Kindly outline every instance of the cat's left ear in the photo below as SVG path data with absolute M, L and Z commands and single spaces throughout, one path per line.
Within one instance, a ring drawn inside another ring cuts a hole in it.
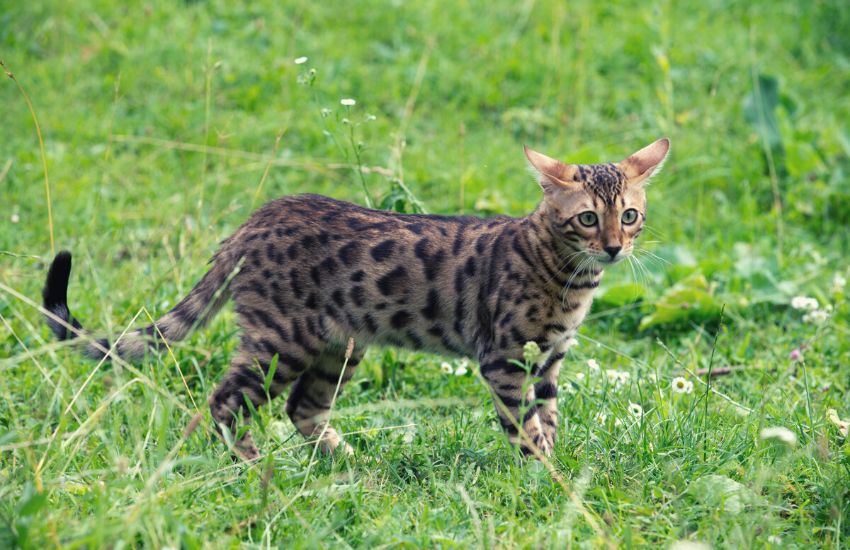
M 662 138 L 636 152 L 618 164 L 619 167 L 626 176 L 628 185 L 643 183 L 661 168 L 666 158 L 669 151 L 670 144 L 668 138 Z

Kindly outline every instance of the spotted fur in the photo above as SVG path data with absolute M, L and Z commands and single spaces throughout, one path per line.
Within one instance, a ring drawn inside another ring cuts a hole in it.
M 545 192 L 542 203 L 528 216 L 491 218 L 409 215 L 373 210 L 318 195 L 285 196 L 261 207 L 224 243 L 212 259 L 210 270 L 179 304 L 150 326 L 135 331 L 112 345 L 101 338 L 84 345 L 88 356 L 136 358 L 168 341 L 178 340 L 210 318 L 228 299 L 233 299 L 242 337 L 230 369 L 209 400 L 216 425 L 235 433 L 239 419 L 246 420 L 252 410 L 291 387 L 285 410 L 302 435 L 322 438 L 322 447 L 331 452 L 344 442 L 326 422 L 334 392 L 350 380 L 368 344 L 393 345 L 450 355 L 475 357 L 495 399 L 500 423 L 512 441 L 529 453 L 532 444 L 546 454 L 553 448 L 557 426 L 557 377 L 569 343 L 587 313 L 606 263 L 598 258 L 593 248 L 606 232 L 627 233 L 625 228 L 604 223 L 594 235 L 575 224 L 581 208 L 590 208 L 601 199 L 600 220 L 634 205 L 644 214 L 642 183 L 648 171 L 634 172 L 648 162 L 644 157 L 614 165 L 570 166 L 529 151 L 529 158 L 540 175 Z M 51 328 L 60 339 L 73 338 L 83 330 L 68 309 L 66 292 L 71 265 L 71 254 L 62 251 L 51 266 L 43 296 Z M 543 352 L 528 373 L 521 365 L 524 344 L 534 341 Z M 248 432 L 236 443 L 240 452 L 250 459 L 258 454 Z M 642 154 L 656 167 L 668 150 L 665 146 Z M 276 356 L 278 361 L 267 392 L 264 384 Z M 351 337 L 357 344 L 345 364 L 346 345 Z

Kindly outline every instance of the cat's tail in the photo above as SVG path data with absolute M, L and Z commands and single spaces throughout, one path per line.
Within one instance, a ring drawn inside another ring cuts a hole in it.
M 156 350 L 163 346 L 163 339 L 167 342 L 180 340 L 193 330 L 208 322 L 230 298 L 229 283 L 239 266 L 239 257 L 221 249 L 211 260 L 212 266 L 193 289 L 177 305 L 151 325 L 128 332 L 112 345 L 106 338 L 86 338 L 84 354 L 95 359 L 102 359 L 108 355 L 130 360 L 141 358 L 149 350 Z M 46 318 L 48 326 L 59 340 L 69 340 L 88 334 L 70 312 L 67 302 L 67 291 L 72 263 L 70 251 L 61 251 L 56 256 L 49 269 L 43 293 L 43 305 L 48 314 Z

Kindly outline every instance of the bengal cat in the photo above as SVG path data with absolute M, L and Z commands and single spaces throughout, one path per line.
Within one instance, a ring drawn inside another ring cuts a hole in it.
M 644 224 L 646 212 L 645 183 L 666 158 L 670 142 L 662 138 L 616 164 L 569 165 L 526 148 L 525 153 L 543 189 L 543 199 L 533 212 L 522 218 L 414 215 L 372 210 L 322 196 L 302 195 L 279 198 L 258 209 L 215 253 L 209 270 L 184 299 L 152 325 L 135 331 L 111 345 L 104 339 L 87 339 L 86 354 L 100 359 L 110 354 L 131 359 L 182 337 L 211 318 L 230 298 L 234 300 L 242 339 L 230 369 L 208 401 L 217 427 L 236 433 L 239 422 L 249 419 L 250 412 L 292 385 L 285 408 L 300 434 L 317 439 L 325 451 L 352 450 L 326 422 L 336 388 L 349 381 L 369 344 L 389 345 L 476 358 L 497 404 L 498 417 L 511 442 L 526 452 L 552 452 L 557 428 L 556 392 L 558 374 L 567 346 L 588 311 L 605 268 L 629 256 Z M 83 332 L 67 307 L 67 288 L 71 266 L 71 253 L 59 252 L 50 268 L 43 294 L 50 327 L 59 339 L 71 339 Z M 521 366 L 524 344 L 535 341 L 542 352 L 529 372 Z M 238 451 L 249 459 L 259 456 L 249 431 L 235 443 Z M 349 337 L 357 344 L 344 370 L 344 356 Z M 276 355 L 277 361 L 268 392 L 263 385 Z

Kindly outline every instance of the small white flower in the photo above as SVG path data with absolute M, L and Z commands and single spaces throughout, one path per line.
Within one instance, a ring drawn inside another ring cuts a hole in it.
M 631 402 L 629 402 L 628 410 L 631 415 L 637 418 L 641 418 L 643 414 L 643 408 L 638 404 Z
M 760 433 L 760 438 L 764 440 L 776 440 L 792 447 L 796 446 L 797 442 L 797 437 L 792 431 L 787 428 L 779 426 L 774 427 L 763 428 Z
M 295 59 L 294 62 L 296 65 L 300 65 L 308 61 L 308 57 L 304 56 L 302 56 Z
M 607 415 L 604 413 L 600 412 L 595 415 L 595 419 L 596 423 L 600 425 L 604 425 L 607 419 Z
M 464 357 L 459 360 L 458 364 L 458 368 L 463 368 L 465 369 L 469 367 L 470 362 L 469 358 L 465 357 Z
M 581 372 L 577 372 L 579 373 L 576 373 L 575 378 L 577 382 L 581 382 L 584 381 L 585 377 L 585 373 Z
M 468 371 L 467 367 L 462 364 L 455 369 L 454 374 L 457 376 L 462 376 L 466 375 Z
M 368 115 L 367 115 L 365 120 L 368 121 L 374 121 L 378 118 L 374 115 L 370 114 Z
M 670 545 L 669 550 L 711 550 L 711 546 L 703 542 L 697 541 L 683 540 L 679 540 L 674 542 Z
M 566 393 L 572 395 L 576 393 L 575 387 L 570 383 L 566 383 L 560 386 L 561 391 L 562 390 Z
M 841 292 L 845 287 L 847 283 L 847 279 L 840 273 L 836 273 L 833 278 L 832 283 L 832 291 L 835 293 Z
M 452 366 L 447 362 L 442 362 L 440 366 L 441 371 L 446 374 L 452 374 L 453 370 Z
M 616 370 L 612 369 L 606 369 L 605 373 L 608 383 L 615 386 L 617 388 L 619 388 L 626 384 L 630 378 L 630 373 L 623 371 Z
M 828 320 L 830 315 L 828 309 L 818 309 L 816 310 L 810 311 L 803 315 L 802 320 L 805 323 L 814 324 L 818 325 L 822 324 Z
M 781 544 L 782 540 L 780 536 L 776 535 L 771 535 L 767 537 L 767 542 L 771 543 L 772 544 Z
M 527 341 L 523 348 L 523 357 L 526 363 L 530 364 L 535 362 L 541 356 L 541 351 L 539 345 L 534 341 Z
M 693 392 L 693 383 L 684 378 L 680 376 L 673 379 L 671 383 L 671 388 L 675 393 L 686 394 Z
M 594 359 L 590 359 L 587 361 L 587 365 L 590 370 L 596 372 L 600 370 L 600 366 L 598 362 Z
M 17 213 L 13 213 L 11 216 L 11 222 L 14 224 L 16 224 L 20 222 L 20 218 L 18 214 Z
M 794 296 L 791 301 L 791 307 L 800 310 L 813 311 L 819 309 L 819 304 L 816 298 L 809 297 L 803 296 Z
M 653 372 L 654 373 L 649 373 L 646 377 L 646 381 L 652 384 L 658 383 L 657 382 L 657 375 Z
M 836 410 L 831 408 L 827 410 L 827 420 L 835 426 L 844 437 L 847 437 L 850 430 L 850 422 L 840 419 Z
M 340 104 L 344 106 L 353 106 L 357 103 L 354 99 L 350 98 L 344 98 L 340 100 Z
M 620 418 L 616 418 L 614 422 L 614 426 L 617 427 L 621 427 L 623 424 L 622 420 Z

